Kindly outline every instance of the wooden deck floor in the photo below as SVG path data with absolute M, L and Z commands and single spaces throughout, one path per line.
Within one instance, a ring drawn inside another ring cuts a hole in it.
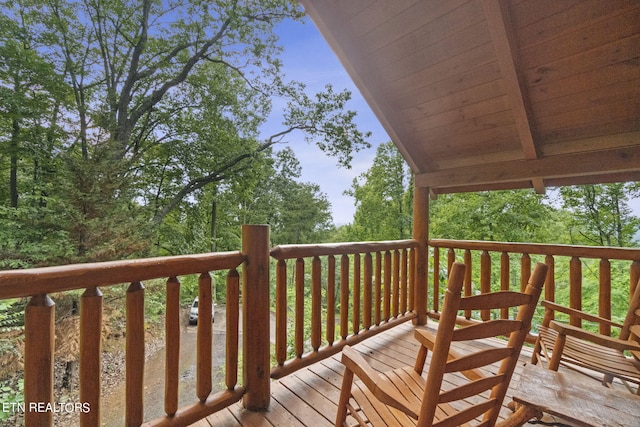
M 277 426 L 302 426 L 323 427 L 333 425 L 341 385 L 343 368 L 340 360 L 341 352 L 336 355 L 272 383 L 271 403 L 268 411 L 256 413 L 245 410 L 240 402 L 192 425 L 197 427 L 256 426 L 260 427 Z M 418 349 L 418 345 L 413 336 L 414 326 L 410 323 L 406 323 L 364 341 L 354 347 L 362 353 L 375 369 L 383 371 L 406 365 L 413 365 Z M 525 363 L 529 363 L 531 351 L 525 347 L 522 353 L 512 381 L 515 384 Z M 478 343 L 476 349 L 491 347 L 491 340 Z M 501 413 L 501 419 L 512 413 L 504 406 Z M 426 328 L 435 328 L 437 324 L 431 321 Z M 510 393 L 505 400 L 505 405 L 511 401 Z

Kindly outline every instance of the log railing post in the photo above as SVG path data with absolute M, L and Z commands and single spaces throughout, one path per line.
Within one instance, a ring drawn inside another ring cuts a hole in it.
M 80 426 L 91 426 L 100 425 L 101 367 L 102 316 L 102 294 L 98 288 L 89 288 L 83 293 L 80 303 L 80 380 L 79 393 L 80 401 L 89 405 L 89 411 L 80 411 Z
M 263 410 L 268 408 L 270 401 L 270 343 L 269 274 L 270 263 L 269 254 L 269 227 L 265 225 L 242 225 L 242 250 L 246 257 L 246 261 L 243 265 L 242 288 L 243 307 L 242 311 L 243 321 L 243 374 L 246 391 L 243 397 L 243 405 L 250 410 Z
M 414 299 L 415 307 L 411 307 L 415 311 L 417 316 L 414 322 L 418 325 L 423 325 L 427 323 L 428 285 L 428 250 L 429 228 L 429 188 L 416 186 L 414 190 L 413 232 L 413 237 L 418 243 L 416 250 L 415 277 L 415 295 Z
M 53 411 L 39 410 L 38 406 L 49 403 L 53 404 L 53 391 L 54 345 L 55 333 L 54 329 L 55 313 L 55 304 L 47 294 L 41 294 L 32 297 L 25 310 L 25 334 L 24 375 L 25 421 L 25 426 L 53 426 Z

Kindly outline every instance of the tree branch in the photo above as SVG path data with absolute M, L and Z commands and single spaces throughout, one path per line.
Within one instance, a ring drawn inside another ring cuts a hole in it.
M 192 179 L 177 193 L 165 207 L 157 212 L 152 221 L 157 224 L 161 222 L 185 197 L 211 183 L 215 182 L 219 182 L 227 178 L 226 172 L 228 172 L 245 160 L 249 159 L 266 150 L 275 144 L 281 141 L 284 136 L 292 132 L 304 128 L 299 126 L 294 126 L 270 136 L 267 140 L 250 152 L 243 153 L 234 157 L 217 168 L 216 170 L 205 176 Z

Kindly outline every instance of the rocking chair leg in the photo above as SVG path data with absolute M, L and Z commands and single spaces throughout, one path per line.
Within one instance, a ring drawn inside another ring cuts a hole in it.
M 347 408 L 351 395 L 351 391 L 354 375 L 352 371 L 348 369 L 345 369 L 338 406 L 335 426 L 340 427 L 344 426 L 346 420 L 347 412 Z

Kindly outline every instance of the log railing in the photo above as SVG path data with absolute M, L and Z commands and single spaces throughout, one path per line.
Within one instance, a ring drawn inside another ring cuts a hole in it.
M 143 425 L 145 290 L 143 282 L 160 279 L 165 281 L 166 305 L 165 416 L 145 423 L 150 426 L 189 425 L 241 399 L 248 409 L 266 409 L 269 404 L 270 378 L 279 378 L 338 352 L 347 344 L 352 344 L 411 319 L 417 322 L 427 288 L 415 276 L 421 268 L 417 260 L 419 242 L 415 240 L 309 245 L 283 245 L 269 250 L 268 226 L 243 226 L 243 251 L 89 264 L 0 272 L 0 299 L 30 298 L 25 310 L 25 425 L 52 425 L 53 411 L 29 411 L 30 404 L 53 403 L 55 298 L 61 292 L 84 290 L 80 300 L 80 399 L 91 409 L 80 413 L 81 426 L 100 425 L 100 377 L 103 298 L 100 288 L 129 282 L 126 294 L 126 407 L 124 425 Z M 599 316 L 610 319 L 612 314 L 612 271 L 628 270 L 631 293 L 640 276 L 640 249 L 441 240 L 432 240 L 428 243 L 434 252 L 432 267 L 433 275 L 429 316 L 438 318 L 441 277 L 446 277 L 446 269 L 457 257 L 468 265 L 465 281 L 465 295 L 524 286 L 529 278 L 533 260 L 546 262 L 551 267 L 545 286 L 545 299 L 555 301 L 558 277 L 567 277 L 568 301 L 557 301 L 578 309 L 582 308 L 583 265 L 598 264 Z M 200 318 L 211 317 L 212 286 L 210 272 L 227 271 L 227 313 L 225 390 L 214 393 L 212 383 L 212 326 L 210 322 L 199 322 L 197 332 L 197 378 L 193 404 L 178 408 L 180 336 L 180 275 L 198 274 Z M 275 366 L 271 368 L 269 343 L 270 265 L 275 261 Z M 243 378 L 240 386 L 237 376 L 238 365 L 240 294 L 243 307 Z M 463 313 L 467 320 L 509 316 L 506 312 Z M 242 292 L 240 288 L 240 265 L 242 269 Z
M 100 426 L 101 366 L 101 349 L 103 300 L 100 288 L 130 282 L 126 295 L 126 404 L 124 426 L 140 426 L 143 422 L 143 376 L 145 361 L 145 288 L 142 282 L 154 279 L 166 279 L 166 336 L 165 417 L 152 421 L 147 425 L 188 425 L 240 399 L 245 391 L 237 382 L 238 350 L 239 276 L 236 268 L 246 260 L 242 252 L 221 253 L 84 264 L 0 272 L 0 299 L 30 298 L 25 310 L 24 407 L 25 426 L 52 426 L 54 411 L 46 410 L 46 403 L 55 404 L 53 395 L 55 327 L 55 294 L 68 291 L 85 290 L 80 299 L 79 397 L 84 406 L 80 414 L 80 424 L 84 426 Z M 200 319 L 212 318 L 212 286 L 210 271 L 227 270 L 227 323 L 226 390 L 212 394 L 211 360 L 212 322 L 198 321 L 197 336 L 197 388 L 194 392 L 194 404 L 178 409 L 180 330 L 183 321 L 180 315 L 180 283 L 177 276 L 199 274 Z
M 415 252 L 418 242 L 414 240 L 308 245 L 283 245 L 271 249 L 271 256 L 277 261 L 275 298 L 276 314 L 276 344 L 275 353 L 276 365 L 271 372 L 271 378 L 279 378 L 301 368 L 338 352 L 347 344 L 352 345 L 368 337 L 415 317 L 414 305 L 415 283 Z M 305 333 L 305 317 L 310 319 L 309 332 Z M 294 332 L 290 342 L 288 330 Z
M 506 290 L 513 286 L 512 267 L 512 255 L 519 256 L 519 266 L 514 266 L 519 278 L 516 285 L 522 289 L 526 284 L 531 273 L 532 257 L 550 266 L 544 289 L 544 300 L 556 301 L 556 284 L 559 279 L 556 271 L 560 269 L 569 271 L 565 275 L 568 288 L 569 300 L 560 302 L 580 311 L 583 305 L 583 264 L 596 260 L 598 264 L 598 315 L 603 318 L 612 319 L 612 261 L 625 263 L 629 278 L 629 291 L 631 295 L 640 277 L 640 249 L 624 248 L 518 243 L 508 243 L 477 241 L 438 240 L 433 239 L 428 243 L 433 250 L 433 273 L 430 315 L 436 318 L 439 311 L 440 291 L 440 279 L 443 275 L 444 267 L 449 267 L 456 258 L 461 259 L 467 266 L 464 288 L 465 295 L 488 292 L 492 290 Z M 509 314 L 503 311 L 498 313 L 481 312 L 478 317 L 482 320 L 486 320 L 491 316 L 506 318 Z M 492 266 L 493 262 L 499 262 L 499 280 L 492 280 Z M 610 335 L 611 331 L 608 325 L 601 325 L 600 333 Z M 580 319 L 570 318 L 572 324 L 580 327 Z M 467 319 L 472 319 L 472 313 L 466 311 L 463 316 Z M 478 272 L 475 264 L 479 262 L 480 267 Z M 446 249 L 446 253 L 441 253 L 440 249 Z

